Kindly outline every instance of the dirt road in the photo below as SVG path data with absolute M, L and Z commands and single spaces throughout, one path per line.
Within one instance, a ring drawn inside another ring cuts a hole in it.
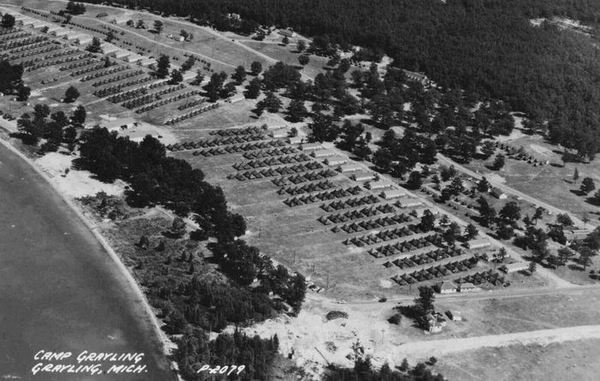
M 593 223 L 589 222 L 586 224 L 579 218 L 571 212 L 561 209 L 536 198 L 519 191 L 507 185 L 494 180 L 493 178 L 486 178 L 494 187 L 498 187 L 506 193 L 514 195 L 530 203 L 544 208 L 554 214 L 568 214 L 576 225 L 582 226 L 588 226 L 597 227 Z M 438 153 L 437 157 L 441 161 L 453 166 L 458 170 L 477 179 L 483 178 L 483 174 L 477 173 L 459 164 L 442 154 Z
M 410 360 L 419 360 L 433 356 L 442 356 L 457 352 L 475 350 L 480 348 L 501 347 L 517 344 L 526 345 L 536 344 L 543 345 L 568 341 L 573 341 L 596 338 L 600 338 L 600 325 L 587 325 L 583 326 L 579 326 L 511 333 L 465 338 L 448 339 L 414 342 L 403 344 L 395 347 L 393 355 L 398 358 L 406 358 Z

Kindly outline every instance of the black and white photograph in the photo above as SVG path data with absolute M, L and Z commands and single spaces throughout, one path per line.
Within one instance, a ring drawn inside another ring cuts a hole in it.
M 600 126 L 600 0 L 0 0 L 0 381 L 595 381 L 600 379 Z

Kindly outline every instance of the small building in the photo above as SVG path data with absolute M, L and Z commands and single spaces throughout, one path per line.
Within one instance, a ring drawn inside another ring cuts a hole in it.
M 279 34 L 285 37 L 291 38 L 296 36 L 296 34 L 293 30 L 287 29 L 280 29 L 282 30 L 278 30 L 278 34 Z
M 132 53 L 125 59 L 130 63 L 136 63 L 140 61 L 145 57 L 141 55 L 136 53 Z
M 385 190 L 381 193 L 381 197 L 385 199 L 392 199 L 406 196 L 405 192 L 399 189 L 391 189 L 389 190 Z
M 426 85 L 430 84 L 431 82 L 427 76 L 421 73 L 405 70 L 403 70 L 404 73 L 406 78 L 410 81 L 415 81 L 420 83 L 425 86 Z
M 120 49 L 114 45 L 113 44 L 104 42 L 101 45 L 102 50 L 105 55 L 114 57 L 115 55 Z
M 68 30 L 67 30 L 63 28 L 58 28 L 60 29 L 55 30 L 52 34 L 56 36 L 56 37 L 63 38 L 69 33 Z
M 512 273 L 527 270 L 529 265 L 525 262 L 521 261 L 520 262 L 516 262 L 504 265 L 500 267 L 501 270 L 508 274 L 508 273 Z
M 473 292 L 480 291 L 481 289 L 473 284 L 469 282 L 464 282 L 466 283 L 461 283 L 459 287 L 459 292 L 463 293 L 464 292 Z
M 77 42 L 81 45 L 86 45 L 91 43 L 93 39 L 94 38 L 90 35 L 86 34 L 80 34 L 79 36 L 78 34 L 78 38 Z
M 458 292 L 458 287 L 454 282 L 450 281 L 443 281 L 437 285 L 438 292 L 441 294 L 447 294 L 454 293 Z
M 32 25 L 32 28 L 38 30 L 40 30 L 47 26 L 44 22 L 38 21 L 34 21 Z
M 349 164 L 344 164 L 338 167 L 337 171 L 344 173 L 358 171 L 362 169 L 363 168 L 359 165 L 355 163 L 347 163 Z
M 375 175 L 373 173 L 365 171 L 362 171 L 352 174 L 351 178 L 355 181 L 359 181 L 361 182 L 366 181 L 370 181 L 375 179 Z
M 368 183 L 366 187 L 371 190 L 376 190 L 380 189 L 391 188 L 392 186 L 392 184 L 386 181 L 373 181 L 369 183 Z
M 117 50 L 119 51 L 115 52 L 114 57 L 117 59 L 126 60 L 127 58 L 131 53 L 125 50 Z
M 326 158 L 324 161 L 325 164 L 332 166 L 338 166 L 343 164 L 347 162 L 347 158 L 342 156 L 333 156 Z
M 71 31 L 67 31 L 66 35 L 63 38 L 69 41 L 70 42 L 78 42 L 79 40 L 79 34 L 75 32 Z
M 490 242 L 486 239 L 473 239 L 475 240 L 471 240 L 466 243 L 466 247 L 469 249 L 478 249 L 482 248 L 489 247 L 491 246 Z
M 394 134 L 396 138 L 402 138 L 404 135 L 405 128 L 401 126 L 393 126 L 389 128 Z
M 303 144 L 301 148 L 302 148 L 303 151 L 312 151 L 324 149 L 321 143 L 309 143 L 307 144 Z
M 426 184 L 422 186 L 422 191 L 434 197 L 434 198 L 438 198 L 441 197 L 441 192 L 433 188 L 433 184 Z
M 226 102 L 233 104 L 241 101 L 245 99 L 245 98 L 244 94 L 236 94 L 226 99 Z M 192 73 L 193 75 L 193 72 L 189 72 Z M 286 135 L 287 137 L 287 132 Z
M 497 187 L 493 187 L 490 191 L 491 195 L 499 199 L 505 199 L 508 197 L 501 189 Z
M 271 132 L 271 136 L 274 138 L 284 138 L 288 136 L 288 131 L 285 129 L 278 129 Z
M 463 179 L 461 183 L 463 187 L 467 190 L 471 190 L 475 188 L 476 188 L 477 185 L 473 180 L 469 179 Z
M 299 136 L 289 137 L 288 142 L 291 144 L 301 144 L 303 141 L 303 137 Z
M 314 157 L 317 158 L 321 158 L 331 156 L 335 155 L 334 154 L 332 151 L 325 149 L 321 149 L 319 150 L 315 150 L 310 154 Z
M 427 322 L 428 329 L 426 330 L 430 333 L 440 333 L 446 324 L 445 319 L 437 314 L 427 314 L 425 318 Z
M 62 29 L 61 27 L 57 26 L 49 26 L 49 30 L 48 28 L 47 33 L 52 35 L 56 35 L 56 32 Z
M 417 207 L 423 205 L 422 201 L 421 201 L 417 199 L 405 199 L 399 202 L 401 208 L 410 208 Z
M 156 63 L 156 60 L 152 59 L 148 57 L 143 57 L 139 62 L 138 60 L 138 65 L 146 67 L 150 66 Z M 185 79 L 185 76 L 184 77 Z
M 592 232 L 588 229 L 572 229 L 568 230 L 565 230 L 564 233 L 566 240 L 566 245 L 569 245 L 575 241 L 584 239 Z

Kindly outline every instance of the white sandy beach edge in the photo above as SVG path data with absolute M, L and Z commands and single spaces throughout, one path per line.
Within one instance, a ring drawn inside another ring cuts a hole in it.
M 72 200 L 65 196 L 47 174 L 42 171 L 37 164 L 4 139 L 0 138 L 0 143 L 5 147 L 27 163 L 36 173 L 48 183 L 79 218 L 91 232 L 107 253 L 116 265 L 119 272 L 124 278 L 136 297 L 141 301 L 141 305 L 143 312 L 150 320 L 153 329 L 160 342 L 161 350 L 164 355 L 171 355 L 171 350 L 177 346 L 172 342 L 161 328 L 160 323 L 140 286 L 124 263 L 108 242 L 105 237 L 101 235 L 98 228 L 82 211 Z M 175 363 L 171 363 L 171 368 L 176 370 L 177 368 Z

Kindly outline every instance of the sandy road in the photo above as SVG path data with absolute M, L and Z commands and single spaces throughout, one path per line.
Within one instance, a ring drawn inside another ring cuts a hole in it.
M 586 225 L 582 220 L 572 213 L 549 204 L 543 201 L 515 189 L 502 183 L 493 180 L 493 178 L 486 178 L 493 186 L 501 189 L 505 192 L 521 198 L 537 206 L 540 206 L 550 211 L 554 214 L 568 214 L 576 225 L 582 226 Z M 459 164 L 442 154 L 438 153 L 437 155 L 438 159 L 454 166 L 458 170 L 477 179 L 481 179 L 484 175 L 484 174 L 477 173 Z M 595 228 L 597 226 L 590 221 L 586 224 Z
M 404 344 L 394 347 L 394 351 L 393 355 L 398 358 L 421 359 L 433 356 L 441 356 L 453 353 L 493 347 L 503 347 L 517 344 L 526 345 L 536 344 L 543 345 L 568 341 L 573 341 L 597 338 L 600 338 L 600 325 L 586 325 L 582 326 L 578 326 L 511 333 L 464 338 L 459 338 L 414 342 Z

